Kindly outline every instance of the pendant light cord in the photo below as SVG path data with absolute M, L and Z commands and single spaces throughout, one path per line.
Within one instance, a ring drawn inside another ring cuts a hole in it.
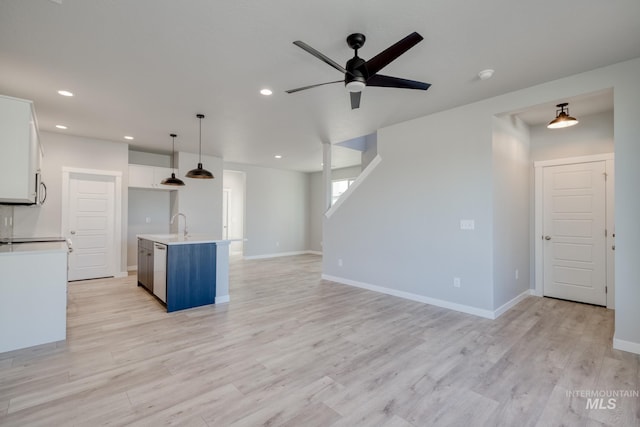
M 199 116 L 199 163 L 203 163 L 201 161 L 201 128 L 202 118 L 204 117 Z

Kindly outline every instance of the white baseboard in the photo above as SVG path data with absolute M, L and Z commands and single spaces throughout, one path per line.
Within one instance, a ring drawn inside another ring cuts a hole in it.
M 631 353 L 640 354 L 640 343 L 632 342 L 619 339 L 614 336 L 613 341 L 613 348 Z
M 137 271 L 137 265 L 132 265 L 134 266 L 129 266 L 127 267 L 127 271 Z
M 319 251 L 309 250 L 305 252 L 308 254 L 310 254 L 322 256 L 323 255 L 322 251 Z
M 251 256 L 244 256 L 244 260 L 249 260 L 266 259 L 271 258 L 291 256 L 309 254 L 321 254 L 314 251 L 306 250 L 304 251 L 282 252 L 278 253 L 266 254 Z
M 322 274 L 322 279 L 357 287 L 394 296 L 410 300 L 424 303 L 457 311 L 493 320 L 496 316 L 494 311 L 482 309 L 474 307 L 433 298 L 411 293 L 355 281 L 330 275 Z
M 230 302 L 230 296 L 228 295 L 224 295 L 226 296 L 216 296 L 214 302 L 216 303 L 214 304 L 226 303 Z
M 121 272 L 117 272 L 114 276 L 114 278 L 118 278 L 127 277 L 128 275 L 128 271 L 125 271 Z
M 506 312 L 511 308 L 520 302 L 526 297 L 531 295 L 535 296 L 535 290 L 531 289 L 527 289 L 527 290 L 523 292 L 494 311 L 494 320 Z

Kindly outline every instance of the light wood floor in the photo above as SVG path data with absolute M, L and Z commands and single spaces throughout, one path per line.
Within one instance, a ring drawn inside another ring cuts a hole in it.
M 587 398 L 566 396 L 569 390 L 640 390 L 640 357 L 612 349 L 613 313 L 602 308 L 531 296 L 495 321 L 320 280 L 320 257 L 309 255 L 267 260 L 231 262 L 230 303 L 168 314 L 147 292 L 135 285 L 135 277 L 70 283 L 67 342 L 0 354 L 0 426 L 186 425 L 191 426 L 547 426 L 640 426 L 639 398 L 617 398 L 615 409 L 586 409 Z

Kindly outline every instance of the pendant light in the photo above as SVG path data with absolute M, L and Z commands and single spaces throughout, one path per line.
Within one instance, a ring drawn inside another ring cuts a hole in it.
M 202 135 L 201 126 L 202 120 L 205 116 L 202 114 L 197 114 L 197 117 L 200 121 L 200 125 L 199 148 L 199 159 L 198 163 L 197 168 L 189 171 L 185 176 L 189 178 L 206 179 L 213 179 L 214 177 L 212 173 L 203 168 L 201 160 L 201 150 L 202 142 L 201 133 Z
M 184 182 L 175 176 L 175 168 L 174 164 L 175 160 L 175 138 L 177 135 L 173 133 L 169 135 L 172 137 L 172 155 L 171 164 L 172 172 L 170 177 L 162 180 L 161 184 L 165 185 L 176 186 L 184 186 L 185 184 Z
M 567 127 L 573 126 L 579 123 L 577 119 L 569 115 L 568 103 L 559 103 L 556 107 L 560 109 L 556 111 L 556 118 L 548 124 L 547 128 L 552 129 L 566 128 Z

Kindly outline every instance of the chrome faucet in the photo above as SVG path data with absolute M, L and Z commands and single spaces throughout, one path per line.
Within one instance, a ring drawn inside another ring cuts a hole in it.
M 171 219 L 170 224 L 173 224 L 176 217 L 181 216 L 184 218 L 184 229 L 183 233 L 184 237 L 187 237 L 188 233 L 187 224 L 187 219 L 185 214 L 181 213 L 176 213 Z M 178 223 L 178 232 L 179 230 L 179 221 Z

